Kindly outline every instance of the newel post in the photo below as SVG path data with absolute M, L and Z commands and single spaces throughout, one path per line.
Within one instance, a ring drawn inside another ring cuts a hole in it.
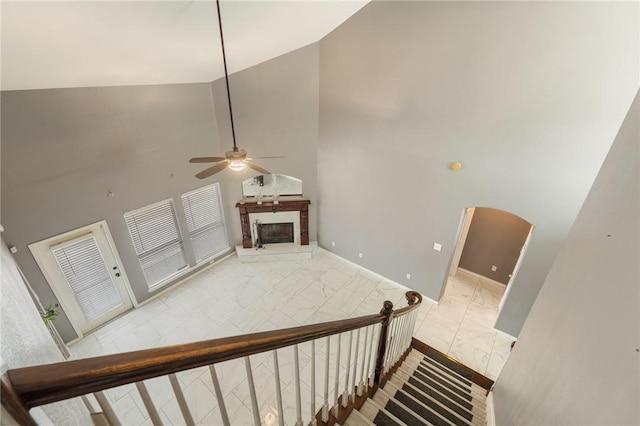
M 393 311 L 393 303 L 390 301 L 384 301 L 382 310 L 379 312 L 386 316 L 382 323 L 381 330 L 379 338 L 376 362 L 374 378 L 374 384 L 379 384 L 382 372 L 387 342 L 388 328 Z

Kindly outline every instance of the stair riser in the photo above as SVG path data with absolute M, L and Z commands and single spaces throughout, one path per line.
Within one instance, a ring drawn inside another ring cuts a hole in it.
M 468 411 L 469 411 L 478 406 L 484 406 L 484 400 L 477 399 L 472 396 L 471 400 L 459 398 L 457 395 L 450 393 L 445 389 L 439 388 L 435 388 L 415 377 L 403 370 L 399 370 L 396 374 L 397 378 L 402 381 L 407 382 L 423 393 L 432 394 L 436 398 L 443 399 L 451 403 L 453 403 Z
M 359 412 L 354 411 L 344 424 L 348 426 L 367 426 L 374 425 L 393 426 L 398 425 L 409 426 L 425 424 L 435 426 L 486 426 L 486 414 L 485 410 L 486 390 L 474 383 L 465 376 L 474 374 L 447 359 L 436 351 L 429 350 L 430 358 L 413 350 L 382 387 L 377 389 L 376 393 L 361 406 Z M 440 365 L 434 358 L 439 357 L 451 366 Z
M 445 378 L 449 381 L 464 389 L 471 389 L 471 391 L 479 395 L 486 395 L 486 389 L 460 376 L 456 373 L 436 363 L 433 363 L 426 357 L 419 358 L 415 357 L 408 358 L 403 365 L 410 366 L 413 368 L 420 366 L 435 372 Z
M 457 416 L 470 421 L 474 424 L 484 424 L 486 413 L 474 405 L 470 410 L 455 403 L 437 394 L 427 395 L 419 389 L 408 383 L 406 383 L 397 378 L 393 378 L 390 382 L 396 389 L 400 389 L 410 394 L 415 398 L 419 400 L 423 403 L 437 404 L 456 414 Z

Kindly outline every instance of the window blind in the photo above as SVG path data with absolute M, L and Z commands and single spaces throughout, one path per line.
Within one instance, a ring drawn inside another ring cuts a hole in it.
M 152 287 L 156 284 L 167 279 L 187 266 L 187 261 L 182 240 L 180 235 L 172 200 L 168 199 L 152 205 L 127 213 L 124 216 L 136 253 L 138 257 L 148 286 Z
M 71 289 L 87 321 L 92 321 L 107 312 L 121 305 L 122 301 L 118 292 L 111 278 L 110 272 L 100 251 L 96 238 L 92 236 L 87 238 L 64 245 L 52 248 L 52 253 Z
M 185 212 L 191 242 L 197 262 L 211 258 L 229 248 L 228 240 L 222 207 L 222 203 L 219 183 L 216 183 L 185 193 L 181 196 Z

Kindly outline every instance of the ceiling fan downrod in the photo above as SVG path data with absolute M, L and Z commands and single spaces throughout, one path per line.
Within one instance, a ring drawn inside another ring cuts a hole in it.
M 233 152 L 238 152 L 238 149 L 236 143 L 235 129 L 233 115 L 232 104 L 231 99 L 228 73 L 226 56 L 225 47 L 222 24 L 221 18 L 220 5 L 220 1 L 216 0 L 216 4 L 218 19 L 222 53 L 224 69 L 225 80 L 227 96 L 231 127 L 232 134 L 233 148 Z

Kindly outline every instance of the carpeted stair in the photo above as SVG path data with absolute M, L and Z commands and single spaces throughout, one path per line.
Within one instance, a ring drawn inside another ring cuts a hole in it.
M 413 349 L 383 388 L 378 389 L 373 398 L 366 401 L 359 411 L 354 410 L 344 424 L 349 426 L 372 425 L 412 425 L 425 424 L 437 426 L 444 425 L 465 425 L 486 426 L 485 400 L 486 390 L 471 381 L 473 373 L 448 359 L 444 356 L 434 352 L 425 355 Z

